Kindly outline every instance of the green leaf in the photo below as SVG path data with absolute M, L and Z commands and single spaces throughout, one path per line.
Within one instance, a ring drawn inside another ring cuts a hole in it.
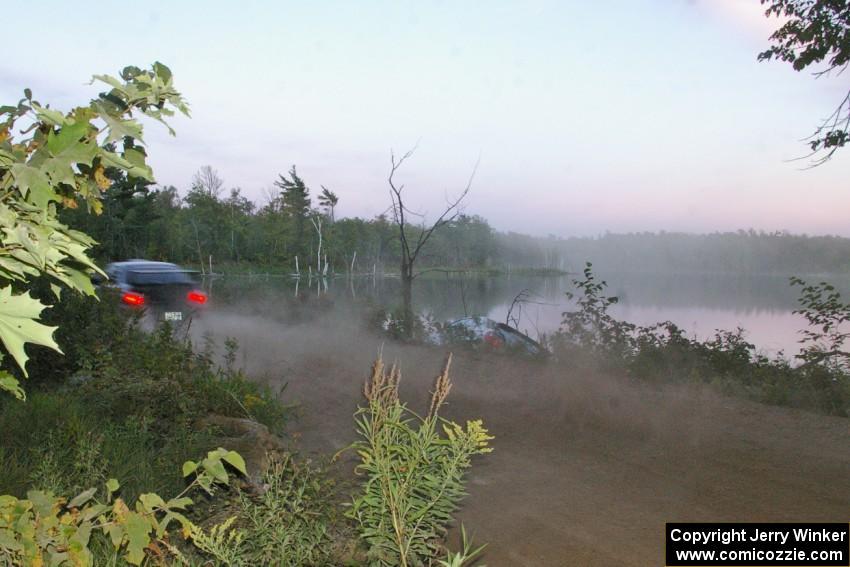
M 120 484 L 115 478 L 111 478 L 106 481 L 105 485 L 107 490 L 109 494 L 114 494 L 120 488 Z
M 144 561 L 145 557 L 144 550 L 150 542 L 149 532 L 151 527 L 149 521 L 143 516 L 135 512 L 128 512 L 126 519 L 125 527 L 127 538 L 127 553 L 124 558 L 133 565 L 139 565 Z
M 95 295 L 95 290 L 90 277 L 87 273 L 71 268 L 64 266 L 61 271 L 64 277 L 56 276 L 69 287 L 89 296 Z
M 96 492 L 96 488 L 91 488 L 81 493 L 74 498 L 68 503 L 68 507 L 73 508 L 78 508 L 87 502 L 92 499 L 92 498 Z
M 166 503 L 158 494 L 154 493 L 146 493 L 139 496 L 139 500 L 146 510 L 151 512 L 158 508 L 162 508 L 166 507 Z
M 229 451 L 223 456 L 223 460 L 231 465 L 244 475 L 247 475 L 246 464 L 244 460 L 240 454 L 234 451 Z
M 47 147 L 51 154 L 57 155 L 63 152 L 73 145 L 79 143 L 81 138 L 88 132 L 89 124 L 82 121 L 64 126 L 58 132 L 51 130 L 48 134 Z
M 27 374 L 25 366 L 28 357 L 24 350 L 24 345 L 28 343 L 39 344 L 50 348 L 58 352 L 62 352 L 52 335 L 57 327 L 46 326 L 36 321 L 45 306 L 37 300 L 30 297 L 28 293 L 17 295 L 12 295 L 11 285 L 0 289 L 0 339 L 26 376 Z
M 119 548 L 124 537 L 124 531 L 121 526 L 114 524 L 107 524 L 106 530 L 115 548 Z
M 70 555 L 73 565 L 87 566 L 91 564 L 91 553 L 88 549 L 88 545 L 90 540 L 92 528 L 91 523 L 83 523 L 69 539 L 69 543 L 71 544 Z
M 85 507 L 81 512 L 80 516 L 79 516 L 82 521 L 91 521 L 101 516 L 110 510 L 109 506 L 101 504 L 94 504 Z
M 67 126 L 61 130 L 60 134 L 53 139 L 53 144 L 51 148 L 51 138 L 48 134 L 48 149 L 53 156 L 41 163 L 41 168 L 56 184 L 64 183 L 72 187 L 76 185 L 77 172 L 73 166 L 79 164 L 91 165 L 98 153 L 98 146 L 93 142 L 79 140 L 88 128 L 88 123 L 82 122 L 71 126 Z M 65 131 L 78 125 L 82 126 L 83 134 L 78 135 L 75 131 L 65 135 Z
M 182 473 L 185 478 L 190 475 L 196 471 L 198 467 L 198 464 L 192 461 L 186 461 L 182 467 Z
M 127 172 L 130 177 L 135 177 L 147 180 L 147 181 L 154 182 L 152 171 L 149 166 L 141 167 L 137 166 L 115 153 L 101 150 L 100 156 L 102 161 L 105 166 L 118 168 Z
M 16 164 L 11 166 L 10 170 L 15 181 L 15 184 L 24 198 L 29 202 L 41 208 L 46 208 L 48 204 L 51 200 L 57 200 L 57 196 L 52 187 L 48 178 L 43 171 L 23 164 Z
M 94 75 L 92 78 L 92 84 L 96 80 L 106 83 L 115 88 L 120 90 L 124 88 L 124 84 L 117 79 L 109 75 Z
M 169 525 L 173 520 L 177 520 L 183 527 L 190 523 L 186 517 L 178 512 L 168 511 L 159 522 L 156 529 L 156 537 L 161 539 L 167 531 Z
M 4 150 L 0 150 L 0 165 L 5 167 L 11 165 L 17 161 L 14 155 Z
M 226 484 L 228 481 L 228 475 L 224 466 L 221 460 L 207 458 L 202 461 L 202 465 L 205 471 L 217 481 Z
M 170 69 L 165 65 L 158 61 L 153 64 L 154 73 L 159 77 L 166 83 L 170 82 L 172 78 L 172 73 Z
M 147 168 L 145 161 L 146 156 L 144 151 L 140 148 L 128 148 L 123 151 L 123 156 L 128 162 L 137 167 L 143 168 Z
M 32 105 L 39 119 L 40 120 L 54 126 L 61 126 L 68 123 L 68 119 L 59 111 L 43 107 L 34 102 Z
M 31 490 L 27 492 L 27 499 L 32 503 L 33 509 L 38 515 L 44 518 L 54 515 L 54 506 L 56 503 L 56 499 L 52 493 L 48 493 L 36 490 Z
M 0 390 L 5 390 L 13 395 L 20 400 L 25 400 L 26 396 L 25 392 L 20 385 L 20 382 L 13 376 L 7 372 L 0 370 Z
M 112 115 L 107 112 L 102 112 L 101 117 L 106 123 L 109 132 L 105 142 L 119 141 L 128 136 L 136 140 L 142 141 L 143 127 L 135 120 L 131 119 L 127 120 L 123 120 Z
M 186 497 L 182 497 L 178 498 L 174 498 L 170 500 L 166 503 L 166 507 L 170 509 L 184 509 L 193 503 L 193 499 Z
M 0 549 L 5 549 L 9 550 L 13 552 L 21 551 L 24 547 L 15 539 L 14 534 L 11 530 L 5 529 L 0 529 Z

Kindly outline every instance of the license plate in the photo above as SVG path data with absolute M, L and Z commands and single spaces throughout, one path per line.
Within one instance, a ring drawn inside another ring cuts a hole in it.
M 164 315 L 165 321 L 181 321 L 182 319 L 182 312 L 165 312 Z

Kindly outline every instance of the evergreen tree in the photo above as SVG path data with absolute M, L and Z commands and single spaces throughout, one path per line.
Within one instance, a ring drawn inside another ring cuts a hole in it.
M 289 257 L 299 256 L 303 258 L 308 251 L 309 243 L 309 236 L 307 232 L 307 223 L 311 208 L 311 199 L 309 193 L 309 189 L 301 178 L 297 174 L 294 164 L 289 173 L 290 179 L 283 175 L 279 175 L 279 179 L 275 182 L 275 186 L 279 188 L 282 201 L 281 210 L 286 227 L 287 238 L 286 249 Z
M 319 204 L 325 211 L 325 213 L 332 224 L 335 220 L 335 216 L 334 214 L 335 208 L 338 203 L 338 199 L 337 195 L 324 186 L 322 184 L 322 192 L 319 198 Z

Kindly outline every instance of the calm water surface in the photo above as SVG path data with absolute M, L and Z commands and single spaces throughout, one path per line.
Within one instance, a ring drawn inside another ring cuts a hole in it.
M 621 301 L 610 310 L 615 317 L 641 325 L 670 320 L 694 336 L 704 338 L 712 337 L 717 329 L 745 328 L 747 338 L 766 354 L 774 354 L 781 350 L 788 354 L 797 352 L 798 331 L 804 327 L 805 319 L 791 312 L 796 308 L 799 289 L 790 287 L 787 277 L 770 276 L 688 275 L 606 274 L 600 278 L 608 282 L 607 294 L 618 296 Z M 561 322 L 563 312 L 575 308 L 564 293 L 572 288 L 573 276 L 502 276 L 494 277 L 429 274 L 418 278 L 414 285 L 414 308 L 439 320 L 453 319 L 467 315 L 485 315 L 496 320 L 505 321 L 514 298 L 524 290 L 527 300 L 513 307 L 512 316 L 519 321 L 519 328 L 534 337 L 557 330 Z M 335 278 L 322 281 L 268 276 L 226 276 L 205 282 L 216 302 L 238 308 L 243 304 L 258 306 L 263 315 L 274 316 L 276 307 L 303 305 L 305 309 L 317 308 L 361 306 L 393 308 L 400 301 L 399 282 L 396 278 Z M 812 282 L 827 279 L 850 297 L 850 282 L 846 278 L 817 276 L 809 278 Z

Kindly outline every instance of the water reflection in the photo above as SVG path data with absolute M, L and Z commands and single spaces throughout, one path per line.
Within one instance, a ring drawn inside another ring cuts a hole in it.
M 787 278 L 772 276 L 686 275 L 621 274 L 610 273 L 600 277 L 609 283 L 608 294 L 619 296 L 620 302 L 611 310 L 614 316 L 641 325 L 670 320 L 697 337 L 708 338 L 718 329 L 745 328 L 749 340 L 769 354 L 782 350 L 791 355 L 797 351 L 798 330 L 804 326 L 804 320 L 791 312 L 797 307 L 798 289 L 791 288 Z M 533 337 L 558 330 L 563 312 L 574 308 L 565 295 L 574 277 L 508 276 L 491 277 L 449 274 L 428 274 L 417 279 L 414 286 L 414 306 L 440 321 L 471 315 L 485 315 L 497 321 L 506 321 L 509 311 L 521 330 Z M 294 299 L 304 309 L 372 305 L 390 308 L 397 306 L 400 299 L 400 281 L 395 278 L 299 278 L 264 276 L 230 276 L 206 282 L 217 304 L 251 305 L 264 316 L 274 316 L 278 298 Z M 833 283 L 849 297 L 850 281 L 833 279 Z M 525 292 L 526 300 L 518 304 L 514 300 L 520 292 Z

